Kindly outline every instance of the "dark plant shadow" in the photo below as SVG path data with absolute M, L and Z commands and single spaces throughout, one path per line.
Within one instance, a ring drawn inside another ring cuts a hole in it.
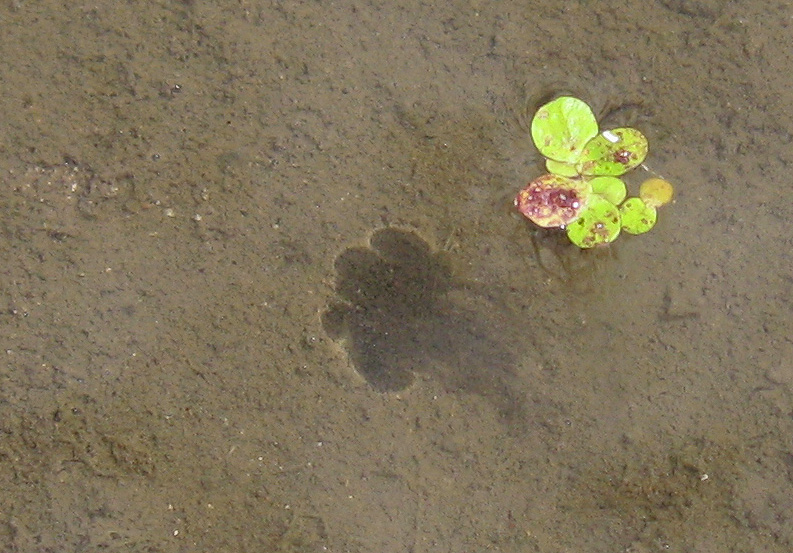
M 383 392 L 402 391 L 413 382 L 416 374 L 425 373 L 441 380 L 447 390 L 474 393 L 492 398 L 502 413 L 514 410 L 519 404 L 510 382 L 514 379 L 515 358 L 513 352 L 515 346 L 503 308 L 491 294 L 454 281 L 450 265 L 444 254 L 433 252 L 427 242 L 413 232 L 391 228 L 375 231 L 370 240 L 370 247 L 351 247 L 342 252 L 335 261 L 337 276 L 335 288 L 338 297 L 322 316 L 323 327 L 332 339 L 342 341 L 355 368 L 374 389 Z

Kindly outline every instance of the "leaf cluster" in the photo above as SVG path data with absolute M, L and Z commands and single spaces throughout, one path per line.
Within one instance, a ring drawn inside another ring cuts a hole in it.
M 557 227 L 565 229 L 570 240 L 582 249 L 612 242 L 623 231 L 633 234 L 648 232 L 655 224 L 657 217 L 656 208 L 671 200 L 672 186 L 661 179 L 651 179 L 644 184 L 638 197 L 627 198 L 627 188 L 621 176 L 642 164 L 648 154 L 648 141 L 640 131 L 627 127 L 600 131 L 598 123 L 590 107 L 583 100 L 563 95 L 540 107 L 532 120 L 531 133 L 534 144 L 545 158 L 548 173 L 534 180 L 518 193 L 515 203 L 520 212 L 539 226 L 549 228 Z

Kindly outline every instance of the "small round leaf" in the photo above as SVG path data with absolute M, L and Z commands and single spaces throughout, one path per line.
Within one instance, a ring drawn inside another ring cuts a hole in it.
M 652 229 L 656 222 L 657 218 L 657 213 L 655 207 L 649 206 L 640 198 L 634 197 L 625 201 L 620 207 L 620 211 L 622 219 L 622 227 L 625 232 L 635 235 L 645 233 Z
M 578 164 L 579 173 L 584 175 L 599 176 L 605 175 L 618 176 L 622 175 L 641 164 L 646 157 L 648 150 L 648 140 L 638 130 L 631 128 L 618 128 L 605 131 L 595 137 L 586 144 L 583 151 Z
M 566 226 L 577 218 L 586 205 L 591 193 L 591 188 L 588 183 L 582 180 L 575 180 L 560 175 L 546 174 L 531 182 L 522 190 L 518 194 L 515 200 L 515 205 L 519 212 L 539 226 L 547 228 Z
M 672 200 L 674 193 L 673 186 L 668 181 L 658 178 L 650 178 L 643 182 L 640 187 L 639 197 L 643 200 L 646 205 L 657 208 L 668 203 Z
M 626 184 L 618 177 L 610 176 L 601 176 L 589 179 L 593 193 L 598 194 L 613 204 L 618 205 L 623 202 L 627 194 Z
M 598 123 L 590 107 L 583 101 L 573 97 L 562 96 L 540 107 L 533 118 L 531 126 L 531 133 L 534 143 L 542 155 L 553 160 L 566 163 L 577 163 L 584 147 L 598 132 Z
M 567 235 L 571 242 L 581 248 L 590 248 L 614 241 L 620 233 L 621 227 L 620 213 L 618 208 L 612 203 L 598 195 L 593 195 L 579 217 L 567 227 Z
M 550 159 L 546 159 L 546 168 L 549 173 L 569 177 L 574 177 L 578 175 L 576 165 L 557 161 Z

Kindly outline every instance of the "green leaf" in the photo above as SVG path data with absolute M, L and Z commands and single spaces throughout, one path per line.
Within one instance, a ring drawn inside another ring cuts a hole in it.
M 567 234 L 572 243 L 581 248 L 590 248 L 614 241 L 620 233 L 621 227 L 620 213 L 618 208 L 612 203 L 598 195 L 593 195 L 585 208 L 578 218 L 567 227 Z
M 593 192 L 599 195 L 613 204 L 618 205 L 623 202 L 627 194 L 626 184 L 618 177 L 610 176 L 601 176 L 589 179 Z
M 546 159 L 546 168 L 550 174 L 551 173 L 558 175 L 570 177 L 574 177 L 578 175 L 576 165 L 557 161 L 550 159 Z
M 519 212 L 539 226 L 547 228 L 566 226 L 575 220 L 586 206 L 591 194 L 591 187 L 588 182 L 578 179 L 573 179 L 559 175 L 546 174 L 531 182 L 522 190 L 518 194 L 515 200 L 515 205 Z
M 652 229 L 656 222 L 657 218 L 657 212 L 654 207 L 646 205 L 642 199 L 637 197 L 632 197 L 627 200 L 620 206 L 620 210 L 622 219 L 622 227 L 625 232 L 635 235 L 645 233 Z
M 543 156 L 556 161 L 566 163 L 577 163 L 584 147 L 598 132 L 598 123 L 590 107 L 583 101 L 573 97 L 562 96 L 540 107 L 533 118 L 531 126 L 531 134 L 535 145 Z
M 595 176 L 619 176 L 643 163 L 648 151 L 648 141 L 638 130 L 631 128 L 619 128 L 605 131 L 595 137 L 586 144 L 579 160 L 578 169 L 580 174 Z

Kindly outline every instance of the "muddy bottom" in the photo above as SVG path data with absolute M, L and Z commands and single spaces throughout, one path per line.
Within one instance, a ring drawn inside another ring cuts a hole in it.
M 12 552 L 461 552 L 696 552 L 785 553 L 793 550 L 793 265 L 790 203 L 785 200 L 793 157 L 790 17 L 786 3 L 667 1 L 614 7 L 603 2 L 405 2 L 355 3 L 164 1 L 149 2 L 4 2 L 0 7 L 0 249 L 0 354 L 0 550 Z M 558 94 L 573 94 L 590 103 L 604 128 L 632 126 L 646 134 L 651 148 L 644 167 L 625 177 L 632 195 L 646 176 L 662 176 L 675 185 L 676 201 L 662 208 L 656 228 L 643 236 L 622 236 L 607 248 L 579 251 L 561 232 L 536 228 L 512 207 L 516 191 L 546 171 L 529 135 L 530 118 L 541 104 Z

